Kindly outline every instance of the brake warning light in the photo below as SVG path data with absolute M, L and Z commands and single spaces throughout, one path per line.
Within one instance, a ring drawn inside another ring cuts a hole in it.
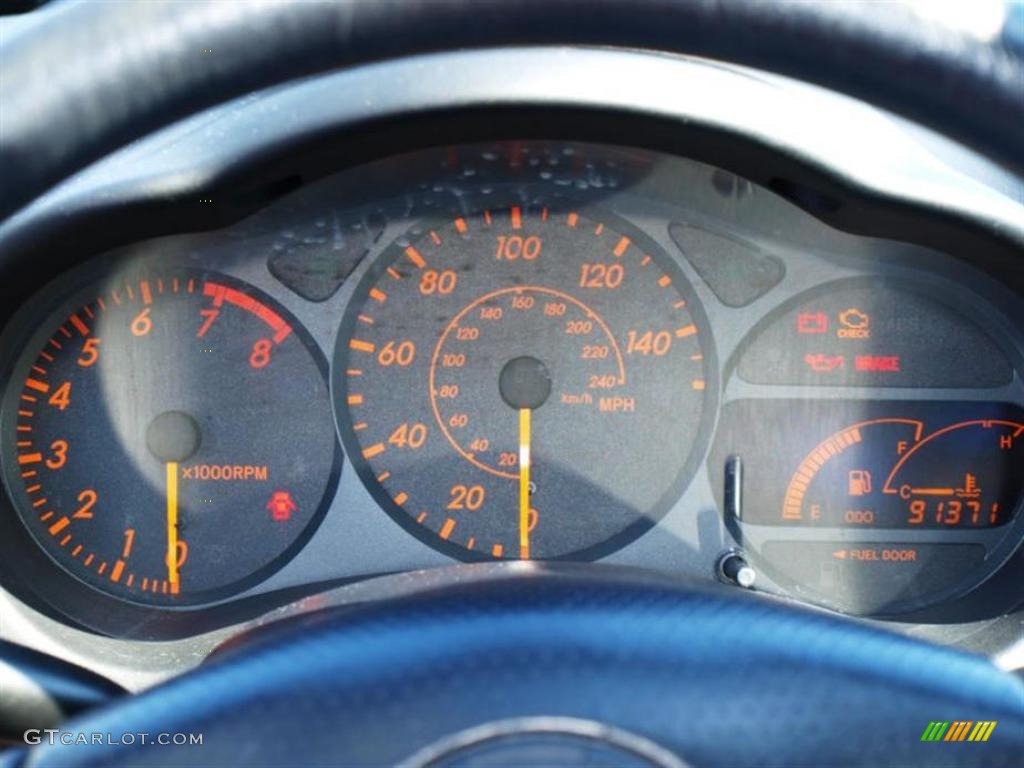
M 901 372 L 901 359 L 899 355 L 885 356 L 861 355 L 856 357 L 854 363 L 856 371 L 863 372 Z

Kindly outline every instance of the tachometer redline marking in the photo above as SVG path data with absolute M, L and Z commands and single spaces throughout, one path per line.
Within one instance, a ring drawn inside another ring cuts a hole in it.
M 253 314 L 275 331 L 273 338 L 274 344 L 279 344 L 291 334 L 292 328 L 278 314 L 258 300 L 239 290 L 207 280 L 202 290 L 204 295 L 213 298 L 213 307 L 219 307 L 226 302 Z M 191 292 L 192 281 L 189 282 Z

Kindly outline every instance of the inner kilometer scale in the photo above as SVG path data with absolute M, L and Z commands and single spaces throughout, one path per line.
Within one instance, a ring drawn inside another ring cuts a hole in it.
M 57 563 L 80 580 L 113 596 L 144 603 L 185 604 L 215 600 L 255 583 L 285 562 L 309 535 L 336 483 L 340 464 L 332 422 L 325 361 L 292 317 L 253 288 L 221 275 L 177 270 L 126 276 L 119 273 L 84 290 L 40 327 L 16 366 L 3 408 L 3 469 L 16 506 L 30 534 Z
M 714 367 L 702 312 L 678 266 L 637 229 L 604 213 L 513 207 L 421 226 L 388 248 L 362 279 L 343 324 L 335 356 L 337 408 L 346 449 L 366 486 L 397 521 L 434 546 L 462 559 L 596 557 L 633 539 L 663 515 L 693 471 L 696 449 L 705 436 Z

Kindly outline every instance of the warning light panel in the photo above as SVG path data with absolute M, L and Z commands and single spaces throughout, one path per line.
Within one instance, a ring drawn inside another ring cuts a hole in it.
M 750 383 L 777 385 L 959 388 L 995 388 L 1012 382 L 1013 368 L 1005 355 L 967 315 L 932 297 L 886 283 L 846 282 L 830 292 L 801 299 L 778 314 L 754 334 L 738 366 L 739 375 Z

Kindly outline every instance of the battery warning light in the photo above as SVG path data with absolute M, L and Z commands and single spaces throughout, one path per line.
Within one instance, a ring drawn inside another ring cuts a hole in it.
M 821 312 L 806 312 L 797 314 L 797 332 L 800 334 L 822 334 L 828 332 L 829 324 L 829 319 L 827 315 Z
M 288 491 L 279 490 L 274 492 L 266 506 L 267 510 L 271 512 L 274 521 L 283 522 L 288 521 L 292 515 L 298 508 Z

